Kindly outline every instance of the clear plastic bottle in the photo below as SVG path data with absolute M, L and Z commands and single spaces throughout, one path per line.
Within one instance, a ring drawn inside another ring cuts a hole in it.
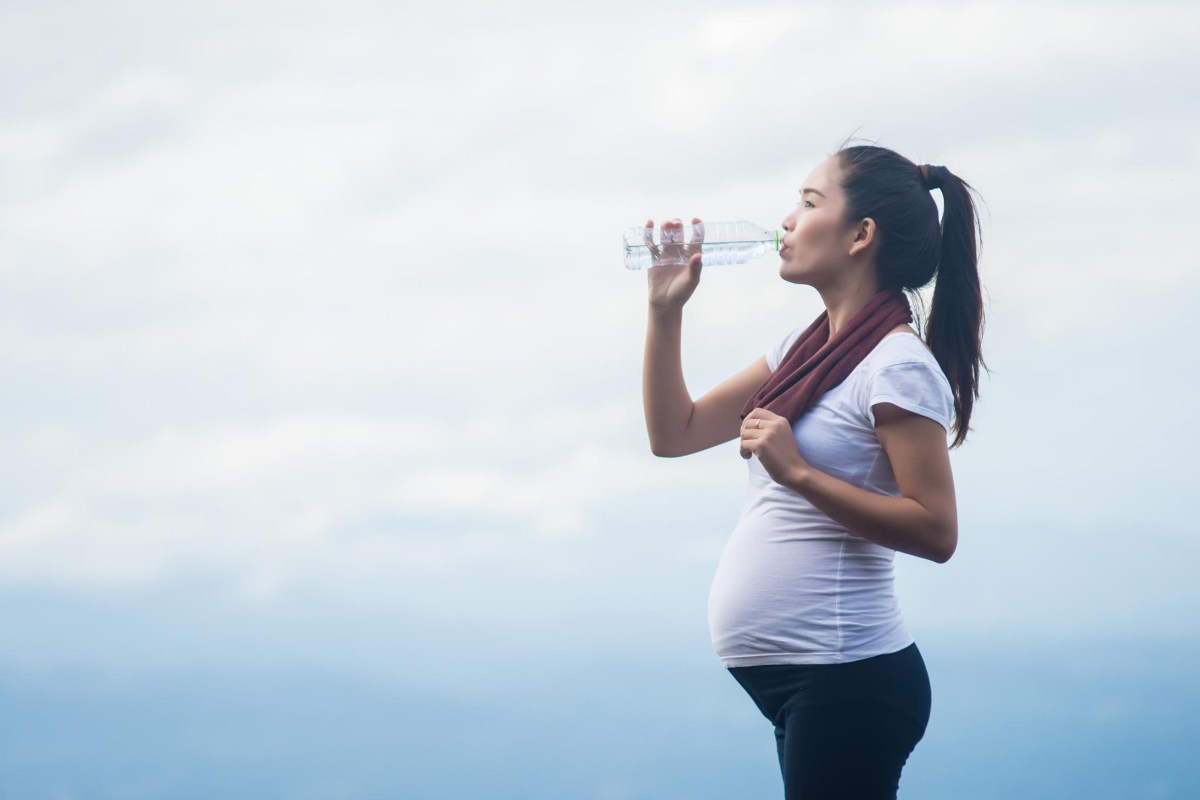
M 702 236 L 701 253 L 704 266 L 747 263 L 770 251 L 779 252 L 783 231 L 765 228 L 746 221 L 700 223 L 691 226 L 693 234 L 685 241 L 674 244 L 690 244 L 698 235 Z M 665 264 L 687 265 L 687 254 L 682 252 L 656 259 L 654 252 L 645 240 L 647 228 L 643 226 L 625 228 L 623 237 L 626 269 L 637 270 Z M 661 246 L 661 230 L 656 226 L 651 233 L 654 251 Z

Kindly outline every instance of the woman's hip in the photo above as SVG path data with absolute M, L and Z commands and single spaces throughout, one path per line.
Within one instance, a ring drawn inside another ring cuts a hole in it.
M 899 651 L 854 661 L 835 664 L 795 665 L 788 664 L 730 667 L 729 672 L 750 696 L 767 719 L 778 725 L 785 707 L 792 709 L 817 706 L 863 704 L 886 706 L 915 720 L 923 730 L 928 720 L 931 701 L 931 688 L 924 660 L 916 644 L 912 643 Z

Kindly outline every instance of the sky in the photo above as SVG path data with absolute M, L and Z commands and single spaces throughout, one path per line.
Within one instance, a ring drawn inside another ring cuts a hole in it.
M 97 3 L 8 0 L 0 5 L 0 569 L 0 667 L 29 675 L 60 669 L 119 676 L 312 668 L 395 687 L 438 687 L 463 699 L 488 687 L 462 683 L 482 656 L 498 676 L 587 658 L 712 660 L 704 614 L 708 582 L 742 503 L 747 470 L 732 443 L 680 460 L 650 454 L 640 404 L 647 276 L 622 268 L 620 230 L 650 218 L 746 219 L 774 228 L 791 209 L 804 176 L 849 137 L 950 169 L 979 191 L 987 367 L 966 445 L 951 452 L 958 498 L 960 549 L 945 566 L 898 556 L 896 591 L 917 641 L 1194 641 L 1200 630 L 1200 589 L 1190 574 L 1200 552 L 1194 517 L 1196 360 L 1189 345 L 1200 279 L 1193 234 L 1200 163 L 1200 90 L 1192 80 L 1200 7 L 1190 3 L 611 3 L 579 8 L 548 3 Z M 813 289 L 784 283 L 767 257 L 750 265 L 707 269 L 684 313 L 684 375 L 697 398 L 823 310 Z

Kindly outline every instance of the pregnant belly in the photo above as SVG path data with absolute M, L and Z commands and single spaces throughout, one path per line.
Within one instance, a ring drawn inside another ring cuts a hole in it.
M 745 518 L 731 535 L 714 575 L 708 599 L 708 618 L 713 647 L 721 658 L 775 654 L 810 654 L 816 658 L 843 652 L 846 636 L 869 636 L 899 621 L 892 590 L 891 552 L 852 535 L 836 525 L 814 526 L 802 530 L 763 524 L 761 519 Z

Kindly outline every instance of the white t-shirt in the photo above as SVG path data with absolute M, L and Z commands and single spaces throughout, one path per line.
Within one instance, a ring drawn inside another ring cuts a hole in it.
M 749 491 L 740 519 L 726 545 L 711 585 L 708 603 L 710 633 L 715 651 L 725 667 L 771 664 L 824 664 L 849 662 L 897 651 L 914 642 L 905 626 L 893 591 L 893 551 L 853 534 L 819 510 L 798 493 L 775 482 L 754 455 L 749 460 Z M 935 420 L 949 431 L 954 412 L 952 389 L 936 360 L 919 337 L 910 332 L 888 333 L 841 384 L 828 392 L 792 426 L 800 455 L 815 468 L 866 490 L 899 496 L 891 465 L 876 436 L 872 405 L 884 401 Z M 772 372 L 806 325 L 794 330 L 765 355 Z

